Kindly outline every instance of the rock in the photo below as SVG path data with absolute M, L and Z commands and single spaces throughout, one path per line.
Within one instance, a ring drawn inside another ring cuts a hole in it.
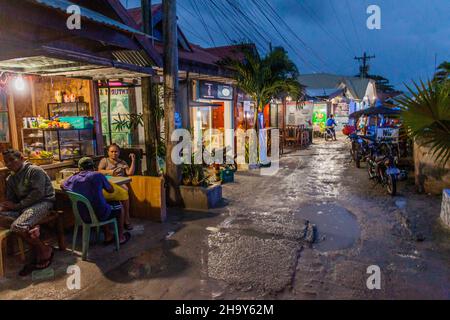
M 450 189 L 444 189 L 443 191 L 442 204 L 440 217 L 443 223 L 449 227 L 450 227 Z
M 316 236 L 316 226 L 308 222 L 307 225 L 307 227 L 305 231 L 305 241 L 312 244 L 313 243 L 314 243 Z

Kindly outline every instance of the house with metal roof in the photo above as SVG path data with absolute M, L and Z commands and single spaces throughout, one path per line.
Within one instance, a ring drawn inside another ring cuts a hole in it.
M 323 73 L 305 74 L 299 76 L 299 82 L 305 86 L 306 97 L 305 100 L 310 102 L 323 103 L 327 104 L 327 114 L 334 114 L 341 125 L 348 122 L 348 115 L 356 111 L 364 109 L 375 105 L 377 98 L 377 93 L 375 81 L 371 79 L 345 76 Z

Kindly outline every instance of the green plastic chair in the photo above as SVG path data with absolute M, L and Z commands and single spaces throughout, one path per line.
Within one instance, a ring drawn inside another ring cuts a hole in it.
M 86 260 L 88 252 L 90 239 L 90 234 L 91 228 L 96 228 L 97 234 L 97 242 L 99 239 L 100 231 L 100 227 L 105 225 L 112 224 L 114 225 L 114 233 L 117 251 L 120 247 L 119 236 L 117 220 L 115 218 L 105 221 L 100 222 L 97 218 L 91 204 L 89 200 L 82 195 L 72 192 L 66 191 L 66 193 L 69 197 L 72 203 L 72 208 L 75 218 L 74 234 L 73 235 L 72 252 L 74 252 L 76 245 L 78 230 L 81 225 L 83 231 L 82 238 L 82 260 Z M 84 204 L 87 208 L 89 212 L 91 220 L 91 223 L 86 223 L 82 220 L 78 210 L 78 204 L 79 202 Z

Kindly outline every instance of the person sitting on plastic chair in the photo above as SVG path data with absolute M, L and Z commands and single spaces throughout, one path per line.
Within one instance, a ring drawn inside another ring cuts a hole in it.
M 119 201 L 107 203 L 104 195 L 103 190 L 111 194 L 115 192 L 114 188 L 104 175 L 95 171 L 95 166 L 93 158 L 85 157 L 79 160 L 79 165 L 80 172 L 72 176 L 60 185 L 63 190 L 74 192 L 84 196 L 89 200 L 99 221 L 104 221 L 117 218 L 118 222 L 119 236 L 120 245 L 127 243 L 131 237 L 130 233 L 124 231 L 124 210 Z M 105 235 L 105 245 L 114 244 L 114 236 L 108 226 L 103 227 Z M 90 216 L 84 205 L 78 210 L 83 221 L 89 222 Z

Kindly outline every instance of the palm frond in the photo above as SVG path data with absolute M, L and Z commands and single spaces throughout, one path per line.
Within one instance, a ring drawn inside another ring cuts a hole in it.
M 431 152 L 437 161 L 444 165 L 450 161 L 450 83 L 448 80 L 441 84 L 429 81 L 425 84 L 421 80 L 420 85 L 414 82 L 415 90 L 407 86 L 409 92 L 411 97 L 404 96 L 400 98 L 396 99 L 402 109 L 402 117 L 409 133 L 421 145 L 429 146 Z

